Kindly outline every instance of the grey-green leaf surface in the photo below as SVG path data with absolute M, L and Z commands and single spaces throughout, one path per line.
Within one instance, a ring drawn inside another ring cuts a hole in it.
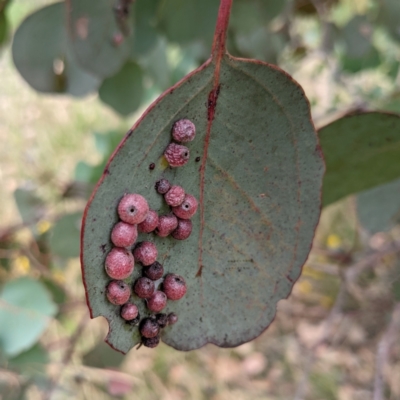
M 57 308 L 46 289 L 41 283 L 30 278 L 20 278 L 6 283 L 3 287 L 0 294 L 0 345 L 5 354 L 9 356 L 15 356 L 31 347 L 37 341 L 48 325 L 51 317 L 55 315 Z
M 123 35 L 114 12 L 115 0 L 71 0 L 67 2 L 68 8 L 68 28 L 70 43 L 77 60 L 82 67 L 99 78 L 103 78 L 111 76 L 118 72 L 129 57 L 133 41 L 133 15 L 132 10 L 127 19 L 123 21 L 131 31 L 127 36 Z
M 227 55 L 222 58 L 219 73 L 219 90 L 215 87 L 216 63 L 209 61 L 169 90 L 152 105 L 128 134 L 112 157 L 85 211 L 82 229 L 81 258 L 88 303 L 92 317 L 103 316 L 109 321 L 110 329 L 107 341 L 114 348 L 124 353 L 140 341 L 138 328 L 125 323 L 119 316 L 119 308 L 107 302 L 105 292 L 109 280 L 104 269 L 105 258 L 112 247 L 109 234 L 118 219 L 116 208 L 124 192 L 139 193 L 147 198 L 150 206 L 161 214 L 168 211 L 154 188 L 155 181 L 163 177 L 180 186 L 200 200 L 199 210 L 192 220 L 194 228 L 190 237 L 184 241 L 158 237 L 152 234 L 140 234 L 138 240 L 151 240 L 158 246 L 158 261 L 164 263 L 165 273 L 178 273 L 186 279 L 188 289 L 186 296 L 178 301 L 169 301 L 164 312 L 176 312 L 180 320 L 175 325 L 165 328 L 161 336 L 163 341 L 176 349 L 187 350 L 198 348 L 210 342 L 222 347 L 232 347 L 253 339 L 266 329 L 275 316 L 277 301 L 288 296 L 309 253 L 320 210 L 320 195 L 324 165 L 310 115 L 309 105 L 301 88 L 283 71 L 260 62 L 236 59 Z M 171 138 L 171 126 L 181 118 L 188 118 L 195 123 L 197 131 L 196 139 L 188 145 L 191 154 L 188 164 L 181 168 L 170 169 L 162 155 Z M 132 295 L 131 300 L 138 305 L 142 318 L 149 314 L 143 301 Z M 140 265 L 136 265 L 133 274 L 125 281 L 130 285 L 142 274 Z M 211 101 L 214 93 L 217 97 L 214 117 L 210 112 L 215 104 Z M 153 162 L 155 169 L 148 168 Z
M 67 36 L 64 22 L 65 16 L 64 3 L 55 3 L 40 9 L 26 18 L 19 27 L 15 34 L 12 47 L 13 58 L 16 68 L 29 85 L 39 92 L 68 93 L 74 96 L 83 96 L 97 89 L 99 83 L 97 78 L 81 69 L 76 63 L 67 44 Z
M 110 106 L 116 111 L 122 115 L 125 116 L 135 111 L 141 104 L 143 93 L 143 74 L 142 70 L 138 64 L 131 62 L 127 62 L 117 74 L 104 80 L 99 90 L 99 96 L 102 101 Z
M 400 177 L 400 117 L 395 114 L 376 112 L 367 113 L 345 116 L 320 129 L 319 134 L 322 150 L 324 154 L 326 165 L 326 172 L 323 187 L 323 206 L 328 205 L 348 195 L 355 193 L 383 184 Z
M 59 257 L 66 258 L 79 257 L 79 244 L 80 226 L 82 214 L 78 212 L 64 215 L 58 220 L 50 230 L 49 243 L 52 253 Z
M 357 199 L 357 212 L 360 224 L 370 233 L 374 234 L 378 232 L 385 231 L 393 227 L 396 223 L 400 223 L 400 179 L 378 186 L 358 194 Z

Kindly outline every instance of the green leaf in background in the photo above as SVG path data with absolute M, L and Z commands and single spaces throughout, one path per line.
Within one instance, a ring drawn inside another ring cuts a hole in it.
M 211 45 L 219 2 L 214 0 L 203 0 L 200 2 L 196 0 L 164 0 L 160 5 L 158 12 L 158 26 L 166 35 L 169 40 L 181 44 L 186 44 L 193 41 L 202 40 L 207 47 Z
M 68 46 L 64 21 L 65 17 L 64 3 L 56 3 L 45 7 L 28 16 L 18 28 L 15 34 L 12 49 L 14 63 L 22 77 L 37 91 L 54 93 L 68 93 L 74 96 L 83 96 L 97 89 L 99 83 L 97 79 L 77 66 Z
M 131 62 L 127 62 L 117 74 L 104 80 L 99 90 L 99 96 L 102 101 L 110 106 L 121 115 L 126 116 L 137 110 L 141 103 L 143 94 L 143 74 L 142 70 L 138 64 Z
M 0 48 L 7 42 L 9 33 L 9 25 L 6 13 L 5 14 L 5 9 L 1 10 L 0 11 Z
M 376 187 L 358 194 L 357 199 L 357 210 L 359 221 L 364 228 L 371 234 L 387 230 L 393 227 L 395 224 L 400 222 L 400 179 L 387 184 Z
M 48 361 L 48 354 L 45 350 L 40 344 L 36 344 L 28 350 L 19 354 L 15 357 L 14 357 L 9 360 L 11 368 L 14 368 L 26 371 L 27 369 L 36 370 L 42 368 Z
M 83 360 L 84 365 L 91 367 L 98 368 L 104 368 L 108 369 L 113 368 L 117 368 L 121 365 L 124 360 L 124 355 L 120 353 L 115 351 L 111 348 L 107 344 L 103 342 L 99 342 L 91 351 L 84 355 Z
M 49 243 L 52 253 L 57 256 L 64 258 L 71 258 L 79 256 L 79 246 L 80 226 L 82 217 L 82 213 L 74 213 L 70 214 L 66 214 L 59 219 L 50 230 Z
M 133 5 L 134 9 L 133 13 L 134 13 L 135 20 L 133 44 L 131 50 L 131 59 L 136 60 L 137 56 L 145 55 L 155 47 L 159 38 L 159 34 L 155 27 L 158 7 L 162 0 L 136 0 Z
M 379 3 L 381 8 L 380 19 L 383 24 L 388 27 L 388 29 L 393 38 L 400 41 L 400 2 L 397 0 L 381 0 Z
M 114 0 L 67 0 L 68 24 L 68 29 L 70 41 L 73 51 L 79 63 L 84 69 L 98 77 L 103 78 L 111 76 L 117 73 L 125 63 L 129 56 L 132 47 L 133 39 L 133 35 L 124 36 L 119 25 L 114 10 L 114 6 L 118 3 Z M 133 29 L 133 14 L 132 9 L 126 23 L 131 30 Z
M 352 114 L 342 117 L 319 130 L 320 141 L 326 164 L 326 172 L 323 187 L 323 205 L 325 206 L 353 193 L 359 192 L 390 181 L 400 177 L 400 116 L 393 114 L 378 112 L 368 112 L 360 114 Z
M 224 55 L 219 70 L 212 59 L 168 91 L 154 103 L 125 138 L 111 160 L 85 212 L 82 241 L 82 260 L 85 285 L 92 317 L 105 316 L 111 325 L 107 341 L 115 348 L 125 353 L 140 340 L 138 329 L 127 325 L 119 316 L 119 308 L 106 301 L 105 289 L 109 281 L 104 269 L 105 257 L 111 248 L 110 233 L 118 219 L 116 211 L 119 201 L 125 192 L 139 193 L 147 197 L 150 207 L 161 213 L 165 210 L 162 197 L 155 192 L 154 183 L 163 176 L 193 195 L 200 201 L 199 212 L 192 218 L 194 230 L 185 242 L 141 233 L 138 240 L 152 240 L 157 244 L 159 259 L 164 263 L 165 273 L 178 273 L 186 279 L 188 290 L 184 300 L 168 302 L 165 312 L 176 312 L 179 317 L 177 324 L 164 330 L 162 340 L 173 347 L 182 350 L 195 349 L 209 342 L 224 347 L 232 347 L 255 338 L 269 325 L 275 315 L 277 301 L 288 296 L 309 253 L 320 210 L 320 194 L 324 165 L 310 116 L 309 105 L 301 88 L 283 71 L 257 61 L 243 61 Z M 182 168 L 168 168 L 162 153 L 171 140 L 171 126 L 181 118 L 188 118 L 195 123 L 197 131 L 196 139 L 188 145 L 191 155 L 189 163 Z M 132 275 L 125 281 L 130 284 L 141 275 L 141 266 L 137 265 Z M 150 315 L 143 302 L 135 297 L 142 317 Z M 210 114 L 213 96 L 218 96 L 214 115 Z M 215 87 L 215 76 L 219 77 L 219 85 Z M 156 168 L 148 169 L 152 162 Z
M 6 355 L 11 356 L 15 356 L 31 347 L 37 341 L 48 325 L 51 317 L 56 314 L 57 308 L 43 284 L 30 278 L 20 278 L 9 282 L 4 285 L 0 294 L 0 346 Z
M 18 210 L 23 222 L 28 225 L 32 225 L 40 220 L 45 214 L 46 208 L 44 201 L 39 198 L 35 193 L 35 188 L 29 189 L 21 187 L 14 190 L 14 197 Z

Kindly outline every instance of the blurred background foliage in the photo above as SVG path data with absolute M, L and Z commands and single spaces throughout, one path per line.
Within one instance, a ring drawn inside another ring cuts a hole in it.
M 159 94 L 208 59 L 219 2 L 215 0 L 119 0 L 68 0 L 56 3 L 46 0 L 0 0 L 0 139 L 1 215 L 0 238 L 0 399 L 61 399 L 65 398 L 212 399 L 400 399 L 400 256 L 400 180 L 394 181 L 336 202 L 323 210 L 312 252 L 290 298 L 280 302 L 274 324 L 258 339 L 234 349 L 220 349 L 210 346 L 184 354 L 162 345 L 157 350 L 141 349 L 124 357 L 103 343 L 108 325 L 101 319 L 89 321 L 79 266 L 79 231 L 83 208 L 111 153 L 138 116 Z M 394 0 L 234 0 L 227 47 L 233 56 L 255 58 L 279 65 L 300 82 L 310 100 L 315 124 L 319 127 L 346 111 L 377 109 L 400 113 L 400 1 Z

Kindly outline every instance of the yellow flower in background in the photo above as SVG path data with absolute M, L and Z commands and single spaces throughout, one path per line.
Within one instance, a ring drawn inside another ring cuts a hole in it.
M 18 256 L 14 261 L 14 265 L 13 267 L 16 272 L 20 274 L 25 275 L 29 273 L 31 268 L 30 261 L 28 258 L 28 257 L 21 255 L 22 256 Z
M 329 249 L 332 250 L 337 250 L 341 248 L 342 242 L 341 238 L 338 235 L 334 234 L 330 234 L 327 238 L 326 244 Z
M 51 223 L 49 221 L 45 220 L 40 220 L 36 225 L 37 230 L 39 234 L 43 234 L 48 231 L 51 227 Z

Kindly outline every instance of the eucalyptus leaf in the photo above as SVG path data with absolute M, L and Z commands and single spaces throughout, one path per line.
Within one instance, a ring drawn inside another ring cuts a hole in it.
M 82 70 L 76 63 L 67 43 L 67 36 L 64 21 L 64 3 L 54 3 L 40 9 L 26 18 L 18 28 L 15 34 L 12 48 L 13 58 L 16 68 L 29 85 L 39 92 L 62 93 L 68 93 L 74 96 L 83 96 L 97 89 L 99 82 L 94 76 Z
M 185 242 L 140 233 L 138 240 L 151 240 L 157 245 L 159 261 L 164 263 L 165 273 L 178 273 L 186 279 L 188 291 L 181 301 L 169 301 L 164 312 L 175 312 L 179 319 L 175 325 L 165 328 L 161 336 L 164 342 L 180 350 L 195 349 L 209 342 L 224 347 L 236 346 L 257 337 L 273 320 L 278 300 L 288 296 L 309 253 L 320 210 L 320 194 L 324 164 L 310 116 L 309 104 L 301 88 L 286 73 L 275 67 L 256 61 L 236 59 L 228 55 L 223 55 L 218 63 L 211 59 L 155 101 L 124 139 L 110 160 L 85 211 L 82 229 L 81 258 L 88 303 L 92 317 L 104 316 L 111 325 L 107 341 L 114 348 L 125 353 L 141 340 L 137 327 L 125 323 L 119 315 L 119 307 L 107 302 L 105 291 L 109 280 L 104 268 L 105 258 L 112 247 L 110 233 L 117 220 L 117 206 L 124 193 L 138 193 L 146 197 L 152 209 L 164 212 L 163 198 L 154 189 L 155 182 L 163 176 L 200 200 L 199 210 L 193 218 L 193 232 Z M 174 122 L 187 117 L 196 124 L 197 136 L 188 146 L 191 154 L 188 164 L 181 168 L 169 168 L 162 153 L 171 140 L 171 128 Z M 144 302 L 133 295 L 132 300 L 138 305 L 142 318 L 149 314 Z M 130 286 L 141 274 L 141 265 L 136 265 L 134 272 L 126 281 Z
M 117 74 L 104 80 L 99 90 L 99 96 L 102 101 L 110 106 L 116 111 L 122 115 L 125 116 L 137 110 L 141 103 L 144 89 L 143 86 L 143 74 L 142 70 L 138 64 L 131 62 L 127 62 Z
M 4 286 L 0 294 L 0 345 L 5 354 L 9 356 L 15 356 L 28 349 L 36 342 L 47 327 L 50 321 L 50 318 L 56 314 L 57 308 L 43 284 L 30 278 L 21 278 L 7 282 Z
M 78 212 L 79 213 L 66 214 L 59 219 L 50 230 L 49 242 L 52 253 L 57 256 L 64 258 L 71 258 L 79 256 L 79 245 L 80 225 L 82 214 Z
M 373 188 L 358 194 L 357 199 L 357 210 L 359 221 L 364 228 L 371 234 L 387 230 L 393 227 L 396 223 L 400 223 L 400 180 L 395 180 L 395 181 L 379 186 Z
M 323 205 L 325 206 L 351 194 L 359 192 L 391 181 L 400 177 L 400 115 L 380 112 L 369 112 L 358 114 L 352 114 L 342 117 L 319 130 L 320 141 L 326 164 L 326 171 L 323 188 Z

